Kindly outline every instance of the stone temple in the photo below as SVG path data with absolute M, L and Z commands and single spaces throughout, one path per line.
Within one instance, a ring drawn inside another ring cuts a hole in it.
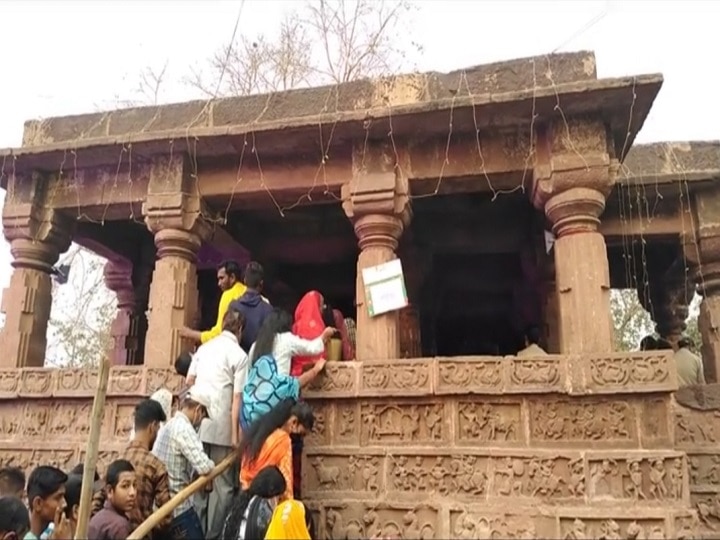
M 598 80 L 594 54 L 583 52 L 521 59 L 446 73 L 426 73 L 255 96 L 130 109 L 27 122 L 22 147 L 0 151 L 0 184 L 8 191 L 1 219 L 14 258 L 11 282 L 2 299 L 6 316 L 0 361 L 0 462 L 30 468 L 42 462 L 69 468 L 84 457 L 96 371 L 43 368 L 54 265 L 72 240 L 106 257 L 106 284 L 118 294 L 111 376 L 103 432 L 101 468 L 126 445 L 135 401 L 160 387 L 180 388 L 171 363 L 185 345 L 177 331 L 184 324 L 208 327 L 216 313 L 215 265 L 225 258 L 260 261 L 268 272 L 266 297 L 290 310 L 307 289 L 320 289 L 335 306 L 357 318 L 357 361 L 332 364 L 307 396 L 318 409 L 318 426 L 306 448 L 303 491 L 322 539 L 366 538 L 380 532 L 408 539 L 459 538 L 720 538 L 720 421 L 712 386 L 679 392 L 671 354 L 614 352 L 610 288 L 636 288 L 660 335 L 677 342 L 693 293 L 701 293 L 702 350 L 708 380 L 717 383 L 720 361 L 720 144 L 712 141 L 633 145 L 663 83 L 661 74 Z M 359 269 L 401 258 L 411 307 L 399 312 L 370 318 Z M 548 357 L 516 358 L 517 339 L 528 323 L 541 326 Z

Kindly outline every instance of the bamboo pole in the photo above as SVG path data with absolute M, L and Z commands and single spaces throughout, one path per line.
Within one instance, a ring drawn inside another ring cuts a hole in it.
M 183 502 L 203 488 L 235 463 L 238 458 L 237 452 L 233 451 L 210 472 L 206 475 L 201 476 L 179 492 L 160 508 L 151 515 L 128 536 L 127 540 L 141 540 L 145 537 Z
M 107 391 L 110 367 L 110 358 L 105 358 L 100 366 L 96 391 L 93 404 L 88 446 L 84 462 L 83 474 L 77 524 L 75 535 L 75 540 L 86 540 L 92 502 L 94 479 L 97 461 L 104 409 Z

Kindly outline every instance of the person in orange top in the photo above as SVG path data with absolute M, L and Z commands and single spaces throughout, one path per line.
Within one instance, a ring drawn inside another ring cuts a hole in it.
M 218 286 L 222 292 L 221 298 L 218 307 L 218 315 L 216 324 L 210 329 L 202 332 L 186 327 L 181 328 L 180 335 L 183 337 L 203 344 L 222 333 L 222 326 L 225 315 L 231 302 L 239 298 L 248 290 L 242 281 L 240 267 L 237 262 L 231 261 L 225 261 L 218 266 L 217 273 Z
M 303 437 L 312 430 L 314 423 L 314 416 L 311 408 L 307 403 L 286 399 L 256 421 L 252 423 L 244 434 L 238 449 L 241 458 L 240 483 L 243 490 L 248 489 L 253 480 L 264 468 L 274 466 L 279 468 L 287 482 L 286 490 L 281 500 L 294 499 L 293 482 L 293 468 L 291 434 Z

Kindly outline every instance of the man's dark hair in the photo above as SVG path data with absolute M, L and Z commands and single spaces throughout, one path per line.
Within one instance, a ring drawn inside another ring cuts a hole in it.
M 693 348 L 694 346 L 694 342 L 691 338 L 687 337 L 682 337 L 678 342 L 678 348 Z
M 228 276 L 233 276 L 237 281 L 241 281 L 242 276 L 242 272 L 240 267 L 238 263 L 229 259 L 228 261 L 224 261 L 216 268 L 219 270 L 223 268 Z
M 79 463 L 67 474 L 72 475 L 77 475 L 82 476 L 84 473 L 84 465 L 83 463 Z M 94 481 L 96 482 L 101 479 L 100 478 L 96 468 L 94 475 Z
M 533 325 L 526 328 L 525 334 L 526 340 L 527 338 L 528 343 L 538 345 L 541 339 L 541 334 L 540 329 L 536 326 Z
M 0 499 L 0 531 L 5 532 L 15 532 L 18 537 L 27 532 L 30 528 L 30 522 L 28 509 L 21 500 L 13 496 L 2 496 Z
M 68 477 L 65 473 L 56 467 L 48 466 L 40 466 L 33 470 L 28 479 L 27 491 L 28 501 L 31 509 L 32 508 L 34 499 L 38 497 L 42 499 L 46 499 L 50 497 L 61 489 L 67 481 Z
M 65 485 L 66 490 L 65 495 L 66 505 L 65 514 L 68 519 L 72 518 L 73 512 L 73 507 L 80 504 L 80 500 L 82 483 L 82 475 L 70 474 Z
M 234 303 L 231 303 L 223 319 L 223 330 L 229 331 L 235 333 L 239 332 L 245 327 L 246 321 L 245 315 L 240 310 Z
M 264 271 L 261 264 L 252 260 L 247 265 L 245 269 L 244 282 L 247 288 L 258 290 L 260 287 L 264 279 Z
M 186 377 L 189 371 L 190 366 L 192 362 L 192 355 L 188 352 L 182 352 L 176 359 L 174 365 L 177 374 Z
M 656 338 L 651 335 L 647 335 L 641 339 L 639 347 L 641 351 L 646 351 L 655 350 L 659 347 Z
M 673 348 L 670 342 L 664 338 L 660 338 L 656 340 L 657 346 L 657 350 L 670 350 Z
M 164 422 L 167 420 L 166 415 L 161 405 L 157 401 L 150 399 L 144 399 L 137 404 L 134 413 L 134 426 L 136 430 L 140 430 L 144 429 L 154 422 Z
M 128 461 L 124 459 L 120 459 L 112 462 L 108 467 L 106 474 L 106 484 L 114 488 L 116 487 L 119 481 L 121 474 L 127 472 L 134 472 L 135 470 L 132 464 Z
M 14 495 L 20 492 L 25 488 L 26 482 L 26 478 L 24 473 L 20 468 L 14 467 L 7 467 L 0 470 L 0 496 L 5 495 Z

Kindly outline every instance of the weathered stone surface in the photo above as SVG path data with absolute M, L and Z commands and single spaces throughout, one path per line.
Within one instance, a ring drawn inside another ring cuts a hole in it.
M 703 538 L 720 538 L 720 412 L 713 408 L 703 409 L 690 409 L 675 402 L 674 412 L 676 444 L 678 449 L 687 453 L 690 495 L 692 507 L 696 510 L 699 520 L 699 529 Z
M 656 352 L 633 352 L 578 356 L 551 355 L 540 357 L 460 357 L 402 360 L 387 362 L 347 362 L 330 364 L 325 375 L 321 376 L 307 390 L 307 397 L 331 396 L 335 397 L 401 395 L 487 394 L 567 393 L 573 395 L 672 391 L 677 389 L 676 374 L 670 353 Z
M 283 121 L 292 118 L 308 117 L 308 122 L 317 124 L 316 118 L 332 103 L 333 113 L 421 103 L 464 96 L 508 92 L 535 87 L 542 88 L 571 82 L 597 79 L 595 58 L 593 52 L 578 52 L 520 59 L 472 67 L 448 73 L 435 72 L 397 76 L 384 79 L 355 81 L 350 83 L 262 95 L 221 99 L 211 103 L 200 101 L 151 107 L 145 107 L 27 122 L 22 146 L 31 146 L 137 133 L 153 133 L 193 127 L 220 127 Z
M 667 142 L 635 145 L 630 149 L 624 162 L 623 174 L 632 178 L 633 182 L 650 183 L 666 183 L 707 179 L 717 175 L 720 171 L 720 141 L 690 141 L 686 142 Z
M 672 408 L 671 389 L 663 370 L 663 358 L 643 353 L 635 359 L 642 374 L 649 364 L 657 377 L 638 376 L 619 355 L 598 358 L 552 356 L 544 359 L 484 358 L 399 360 L 395 377 L 389 374 L 386 363 L 333 363 L 308 396 L 316 411 L 316 430 L 307 438 L 303 467 L 303 491 L 321 538 L 359 538 L 380 532 L 405 538 L 598 538 L 693 538 L 698 525 L 690 498 L 708 535 L 720 524 L 720 454 L 709 430 L 698 442 L 670 421 L 674 414 L 706 428 L 708 412 Z M 55 463 L 67 470 L 83 459 L 97 371 L 29 369 L 0 371 L 0 463 L 29 469 L 40 463 Z M 176 393 L 183 381 L 170 368 L 112 367 L 102 433 L 100 471 L 127 445 L 135 402 L 163 386 Z M 606 395 L 596 395 L 598 369 L 610 381 Z M 508 394 L 486 393 L 478 386 L 495 380 Z M 562 380 L 553 393 L 539 392 L 543 381 L 549 384 Z M 464 376 L 476 364 L 481 375 Z M 53 440 L 53 449 L 43 448 L 46 440 Z M 678 450 L 674 450 L 674 433 L 678 433 Z M 469 380 L 459 389 L 451 386 Z

